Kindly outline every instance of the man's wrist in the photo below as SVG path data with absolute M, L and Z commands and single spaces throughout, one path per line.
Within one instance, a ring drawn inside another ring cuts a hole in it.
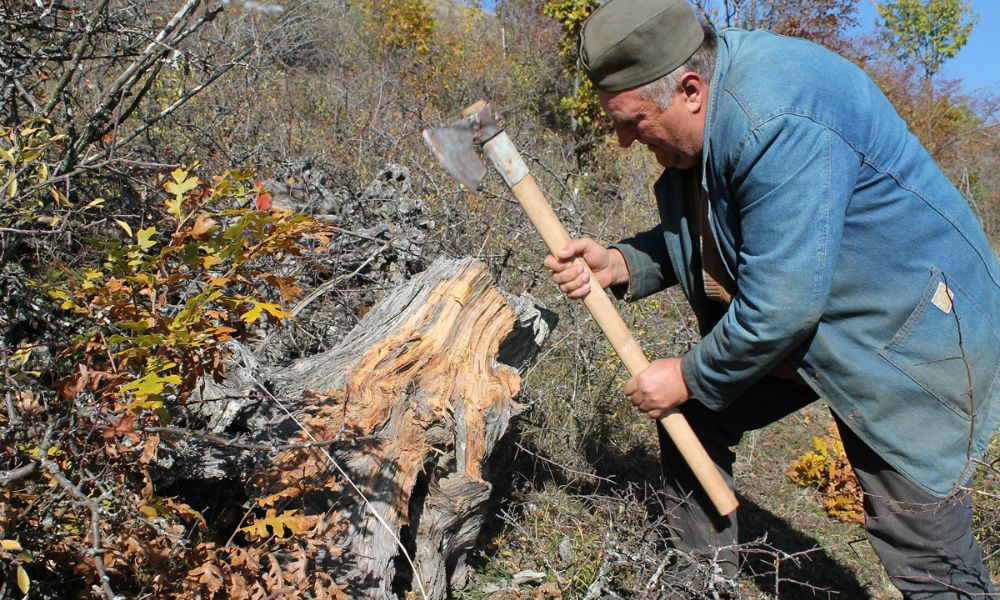
M 613 274 L 612 286 L 628 285 L 630 281 L 630 275 L 627 263 L 622 252 L 618 248 L 612 247 L 609 250 L 610 255 L 609 259 L 612 265 L 611 273 Z

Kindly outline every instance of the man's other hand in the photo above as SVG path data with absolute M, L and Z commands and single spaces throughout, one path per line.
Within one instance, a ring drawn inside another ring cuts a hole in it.
M 580 264 L 573 261 L 580 257 L 589 267 L 599 285 L 603 288 L 629 283 L 629 275 L 627 265 L 621 253 L 615 249 L 609 249 L 588 238 L 581 238 L 572 241 L 554 256 L 548 255 L 543 265 L 552 272 L 552 279 L 569 298 L 578 299 L 585 297 L 590 291 L 590 276 Z
M 654 361 L 644 370 L 625 383 L 624 392 L 629 398 L 632 404 L 652 418 L 660 418 L 669 410 L 678 406 L 690 398 L 690 392 L 682 376 L 680 358 L 668 358 Z

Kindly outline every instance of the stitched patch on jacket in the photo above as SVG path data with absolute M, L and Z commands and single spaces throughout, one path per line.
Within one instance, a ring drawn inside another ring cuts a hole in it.
M 947 314 L 951 312 L 953 304 L 954 293 L 948 289 L 944 282 L 939 282 L 932 300 L 933 304 L 942 311 Z

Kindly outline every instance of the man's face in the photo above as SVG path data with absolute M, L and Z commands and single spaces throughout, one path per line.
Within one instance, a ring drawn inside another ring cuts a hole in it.
M 644 144 L 655 156 L 660 165 L 667 168 L 689 169 L 698 164 L 703 146 L 704 122 L 705 111 L 702 106 L 702 91 L 700 86 L 693 97 L 690 89 L 682 85 L 682 89 L 676 92 L 670 105 L 662 111 L 655 101 L 642 97 L 635 89 L 618 92 L 598 92 L 599 100 L 612 121 L 620 144 L 624 148 L 630 147 L 635 140 Z

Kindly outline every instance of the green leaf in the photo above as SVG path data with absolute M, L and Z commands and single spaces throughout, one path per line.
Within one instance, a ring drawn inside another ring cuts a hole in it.
M 182 378 L 178 375 L 169 375 L 162 378 L 158 373 L 152 372 L 148 372 L 144 376 L 120 387 L 122 392 L 132 392 L 138 401 L 142 401 L 151 396 L 159 395 L 164 389 L 167 384 L 177 385 L 182 382 Z
M 166 206 L 169 214 L 173 216 L 178 219 L 182 219 L 182 212 L 181 207 L 183 202 L 181 198 L 175 198 L 166 200 Z

